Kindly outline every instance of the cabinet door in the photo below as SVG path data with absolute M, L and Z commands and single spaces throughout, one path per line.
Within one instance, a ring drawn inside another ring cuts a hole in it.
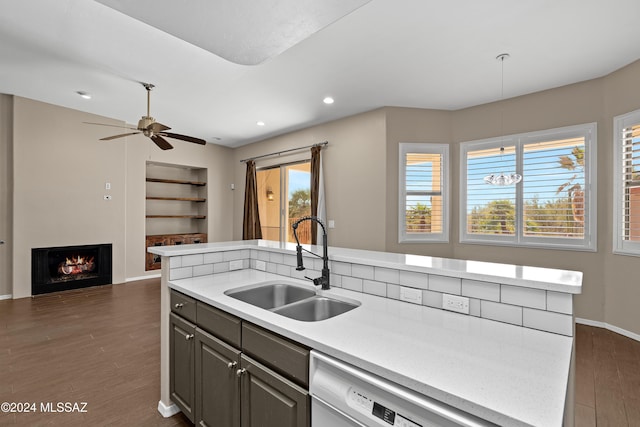
M 195 374 L 195 356 L 194 352 L 195 346 L 195 325 L 172 313 L 170 313 L 170 393 L 171 399 L 182 411 L 190 421 L 194 422 L 194 408 L 195 386 L 194 382 Z
M 195 344 L 196 348 L 196 368 L 195 372 L 196 390 L 195 412 L 196 419 L 195 424 L 199 426 L 234 427 L 240 427 L 240 382 L 236 372 L 240 367 L 240 351 L 207 333 L 197 327 Z
M 150 247 L 159 246 L 166 246 L 168 243 L 168 239 L 164 238 L 166 237 L 161 235 L 159 236 L 146 236 L 146 241 L 145 254 L 145 270 L 155 270 L 161 268 L 161 256 L 156 254 L 148 253 L 146 250 L 146 248 Z
M 257 362 L 242 354 L 241 359 L 242 374 L 241 379 L 242 411 L 242 427 L 308 427 L 310 423 L 309 396 L 307 391 Z

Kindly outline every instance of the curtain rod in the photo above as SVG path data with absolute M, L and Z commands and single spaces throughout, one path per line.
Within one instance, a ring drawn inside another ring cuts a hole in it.
M 318 146 L 323 146 L 328 145 L 328 141 L 324 141 L 322 142 L 302 147 L 295 148 L 281 151 L 267 154 L 240 160 L 241 164 L 251 160 L 261 159 L 262 158 L 274 156 L 278 156 L 284 153 L 288 153 L 293 151 L 297 151 Z

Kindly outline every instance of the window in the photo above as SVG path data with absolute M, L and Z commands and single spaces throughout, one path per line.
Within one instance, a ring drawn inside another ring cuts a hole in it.
M 260 217 L 263 239 L 285 242 L 295 242 L 291 225 L 301 217 L 310 215 L 311 207 L 310 184 L 310 161 L 305 161 L 298 163 L 290 164 L 261 169 L 256 172 L 259 213 Z M 311 221 L 301 223 L 297 233 L 301 243 L 311 244 Z
M 639 110 L 621 116 L 615 117 L 614 122 L 614 245 L 614 252 L 629 255 L 640 255 L 640 110 Z
M 399 143 L 399 242 L 447 242 L 449 233 L 448 220 L 448 144 Z
M 461 242 L 543 247 L 580 250 L 596 250 L 595 156 L 596 150 L 596 123 L 537 132 L 463 143 L 461 145 Z M 492 173 L 519 174 L 523 176 L 521 183 L 505 186 L 496 186 L 485 183 L 484 177 Z

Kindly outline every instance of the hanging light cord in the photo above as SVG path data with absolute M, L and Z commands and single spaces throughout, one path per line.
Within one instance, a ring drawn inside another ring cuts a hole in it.
M 499 175 L 493 174 L 484 177 L 484 181 L 488 184 L 492 185 L 501 186 L 516 184 L 522 180 L 522 176 L 516 173 L 505 175 L 501 172 Z M 500 157 L 501 163 L 505 151 L 504 146 L 504 105 L 501 105 L 500 124 L 500 141 L 501 145 L 500 150 Z M 511 56 L 507 53 L 502 53 L 495 58 L 501 60 L 501 96 L 500 100 L 504 102 L 504 60 Z

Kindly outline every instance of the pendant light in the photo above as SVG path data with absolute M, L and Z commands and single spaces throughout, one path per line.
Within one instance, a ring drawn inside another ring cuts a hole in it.
M 491 174 L 484 177 L 484 182 L 491 185 L 502 186 L 514 185 L 522 181 L 522 175 L 515 173 L 506 175 L 502 172 L 498 174 Z M 502 73 L 501 82 L 501 101 L 504 101 L 504 60 L 511 56 L 507 53 L 502 53 L 495 58 L 501 62 Z M 503 122 L 504 118 L 503 117 L 504 105 L 501 108 L 501 139 L 504 139 Z M 500 149 L 500 159 L 502 159 L 504 152 L 504 145 L 502 142 Z

